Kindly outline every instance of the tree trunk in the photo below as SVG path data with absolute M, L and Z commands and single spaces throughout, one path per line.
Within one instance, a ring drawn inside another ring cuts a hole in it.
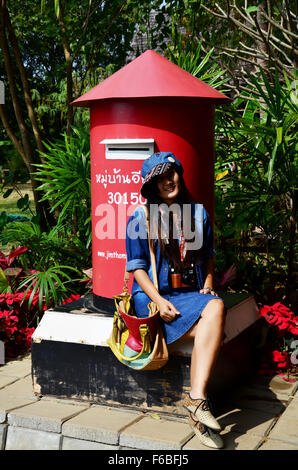
M 5 10 L 6 16 L 5 20 L 6 22 L 10 40 L 13 49 L 17 67 L 19 71 L 22 83 L 24 94 L 25 102 L 27 107 L 28 113 L 32 127 L 36 142 L 38 150 L 44 151 L 41 135 L 37 122 L 32 101 L 29 84 L 26 71 L 22 60 L 20 51 L 15 33 L 11 23 L 9 13 L 7 9 Z
M 59 24 L 61 29 L 63 49 L 66 62 L 67 91 L 67 124 L 66 131 L 67 135 L 70 135 L 72 123 L 73 123 L 74 110 L 71 104 L 73 100 L 73 90 L 72 67 L 73 59 L 72 57 L 69 42 L 67 38 L 66 29 L 63 17 L 63 11 L 61 1 L 59 1 Z
M 259 58 L 257 55 L 257 62 L 260 68 L 267 74 L 269 74 L 268 59 L 270 59 L 270 48 L 268 44 L 267 37 L 269 27 L 268 22 L 264 22 L 261 11 L 266 9 L 266 1 L 264 1 L 259 5 L 259 9 L 256 16 L 257 23 L 258 29 L 259 27 L 260 40 L 256 41 L 256 46 L 259 51 L 261 56 L 266 56 L 263 58 Z
M 16 118 L 20 132 L 23 151 L 24 160 L 26 165 L 29 171 L 29 163 L 32 162 L 33 164 L 33 154 L 32 147 L 30 139 L 30 135 L 24 120 L 20 103 L 17 91 L 15 79 L 15 74 L 13 68 L 10 52 L 6 35 L 6 4 L 5 0 L 2 0 L 1 7 L 0 39 L 0 43 L 3 53 L 5 69 L 6 70 L 11 96 Z
M 38 201 L 41 197 L 41 193 L 37 191 L 38 184 L 36 182 L 33 174 L 36 170 L 33 164 L 41 161 L 35 158 L 29 131 L 26 125 L 22 111 L 22 107 L 18 95 L 16 85 L 15 74 L 12 63 L 6 32 L 8 13 L 6 7 L 6 1 L 2 0 L 0 7 L 1 18 L 0 19 L 0 46 L 2 50 L 4 59 L 4 63 L 16 119 L 20 133 L 21 140 L 19 141 L 13 133 L 9 125 L 6 113 L 3 105 L 1 105 L 0 116 L 4 126 L 16 149 L 20 154 L 28 170 L 31 181 L 36 211 L 40 218 L 40 225 L 42 230 L 46 231 L 50 223 L 51 226 L 54 222 L 53 214 L 50 213 L 50 207 L 47 201 L 43 202 Z
M 17 151 L 21 156 L 24 162 L 26 161 L 26 156 L 23 149 L 22 144 L 14 133 L 9 123 L 9 120 L 7 115 L 6 110 L 4 105 L 0 105 L 0 117 L 2 121 L 4 127 L 9 137 Z
M 290 215 L 288 224 L 289 236 L 289 248 L 287 264 L 287 276 L 285 289 L 286 293 L 286 301 L 290 304 L 295 303 L 295 298 L 292 294 L 296 292 L 295 287 L 296 280 L 295 275 L 295 253 L 297 221 L 297 214 L 296 193 L 290 199 L 289 204 L 290 206 L 289 211 Z M 296 300 L 296 305 L 292 307 L 297 309 L 297 297 Z

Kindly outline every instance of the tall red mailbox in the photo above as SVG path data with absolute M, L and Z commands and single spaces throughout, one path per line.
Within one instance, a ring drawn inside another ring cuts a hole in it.
M 194 201 L 203 203 L 212 218 L 214 207 L 214 117 L 215 105 L 230 102 L 228 98 L 169 61 L 156 52 L 149 50 L 73 102 L 75 106 L 90 107 L 91 184 L 92 188 L 92 226 L 93 292 L 96 304 L 102 297 L 110 298 L 122 290 L 126 258 L 125 243 L 125 231 L 127 220 L 138 204 L 146 203 L 139 193 L 142 182 L 141 171 L 143 160 L 158 151 L 171 151 L 181 162 L 184 168 L 185 181 Z

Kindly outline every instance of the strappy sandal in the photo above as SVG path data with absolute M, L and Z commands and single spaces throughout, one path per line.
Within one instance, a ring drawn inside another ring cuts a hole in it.
M 221 426 L 212 414 L 210 410 L 210 404 L 208 399 L 192 399 L 189 393 L 185 398 L 183 403 L 183 407 L 187 409 L 191 414 L 192 412 L 197 420 L 209 428 L 216 431 L 221 431 Z
M 220 435 L 216 433 L 211 429 L 206 426 L 200 422 L 195 420 L 193 417 L 192 413 L 190 413 L 189 420 L 189 424 L 202 444 L 208 447 L 214 448 L 215 449 L 219 449 L 223 448 L 224 444 L 222 439 Z

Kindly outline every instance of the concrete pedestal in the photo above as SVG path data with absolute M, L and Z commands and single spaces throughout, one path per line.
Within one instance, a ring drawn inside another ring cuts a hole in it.
M 0 365 L 5 364 L 5 355 L 4 342 L 0 340 Z
M 102 311 L 93 307 L 92 295 L 54 310 L 46 311 L 32 338 L 32 373 L 35 393 L 39 395 L 76 399 L 90 402 L 123 406 L 141 409 L 149 409 L 185 415 L 185 410 L 181 407 L 184 394 L 190 389 L 190 358 L 192 347 L 191 342 L 183 343 L 178 341 L 169 347 L 170 359 L 166 366 L 157 371 L 135 371 L 121 364 L 115 357 L 107 345 L 107 340 L 112 330 L 114 303 L 112 299 L 102 299 Z M 259 340 L 260 322 L 258 308 L 252 296 L 229 296 L 225 299 L 228 306 L 228 311 L 225 332 L 226 336 L 210 384 L 210 396 L 225 391 L 234 384 L 242 382 L 254 373 L 255 348 Z

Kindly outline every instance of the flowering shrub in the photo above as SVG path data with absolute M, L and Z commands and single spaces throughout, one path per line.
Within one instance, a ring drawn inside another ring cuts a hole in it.
M 31 342 L 31 337 L 35 329 L 39 317 L 42 313 L 39 309 L 38 305 L 39 297 L 39 293 L 35 291 L 30 307 L 28 302 L 32 292 L 28 291 L 29 292 L 4 293 L 0 294 L 0 339 L 4 340 L 5 344 L 5 353 L 7 357 L 12 358 L 25 353 L 30 348 Z M 62 303 L 66 303 L 71 302 L 80 298 L 80 295 L 71 294 L 69 298 L 65 299 Z M 44 302 L 42 309 L 43 311 L 48 308 Z
M 287 307 L 279 302 L 271 306 L 266 305 L 261 308 L 259 312 L 269 325 L 269 328 L 273 329 L 273 336 L 271 342 L 267 343 L 263 353 L 259 374 L 272 375 L 278 373 L 283 376 L 284 380 L 291 381 L 295 381 L 297 374 L 297 369 L 296 365 L 293 361 L 293 350 L 298 343 L 294 338 L 298 339 L 298 317 Z M 287 372 L 287 376 L 283 375 Z
M 25 353 L 29 349 L 31 342 L 31 337 L 34 331 L 35 327 L 23 327 L 19 325 L 19 320 L 12 310 L 4 310 L 0 312 L 0 328 L 1 338 L 5 343 L 5 352 L 6 356 L 12 358 Z
M 82 297 L 78 294 L 71 294 L 70 297 L 62 301 L 62 304 L 64 304 L 72 302 L 79 299 L 80 298 Z
M 277 327 L 280 332 L 288 332 L 294 335 L 298 335 L 298 316 L 294 316 L 293 312 L 288 308 L 279 302 L 271 306 L 264 305 L 260 310 L 260 315 L 263 316 L 268 323 Z
M 44 311 L 54 305 L 67 303 L 79 299 L 80 295 L 71 294 L 68 298 L 65 298 L 68 294 L 63 282 L 59 279 L 58 274 L 62 275 L 61 266 L 50 267 L 47 271 L 41 272 L 34 269 L 24 271 L 20 260 L 18 260 L 19 266 L 15 267 L 15 261 L 24 253 L 29 249 L 25 246 L 19 246 L 12 249 L 8 255 L 0 251 L 0 339 L 5 341 L 5 352 L 7 357 L 15 357 L 26 352 L 30 348 L 31 342 L 31 337 Z M 65 274 L 68 279 L 70 278 Z
M 19 246 L 19 247 L 12 249 L 8 255 L 5 255 L 1 250 L 0 253 L 0 291 L 11 291 L 16 289 L 22 274 L 24 274 L 23 268 L 19 267 L 14 267 L 12 266 L 16 258 L 17 258 L 29 249 L 25 246 Z
M 26 300 L 23 292 L 13 293 L 8 292 L 0 294 L 0 329 L 1 339 L 3 339 L 5 343 L 5 352 L 8 357 L 15 357 L 26 352 L 26 350 L 30 347 L 31 341 L 31 337 L 35 328 L 30 326 L 29 317 L 30 312 L 34 315 L 33 309 L 34 305 L 31 312 L 26 308 Z
M 8 255 L 5 255 L 1 250 L 0 253 L 0 266 L 2 269 L 6 269 L 10 267 L 15 259 L 29 249 L 25 246 L 19 246 L 11 251 Z

